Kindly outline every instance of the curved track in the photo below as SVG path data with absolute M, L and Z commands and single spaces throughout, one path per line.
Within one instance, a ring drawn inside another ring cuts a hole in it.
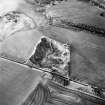
M 28 97 L 21 105 L 45 105 L 45 104 L 47 100 L 48 95 L 49 97 L 49 91 L 47 87 L 42 85 L 41 82 L 37 87 L 37 89 L 36 87 Z

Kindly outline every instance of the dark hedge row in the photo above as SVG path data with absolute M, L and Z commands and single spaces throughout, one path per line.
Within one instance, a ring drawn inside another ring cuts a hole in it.
M 100 28 L 96 26 L 92 25 L 89 25 L 80 23 L 76 24 L 71 22 L 62 21 L 63 23 L 64 24 L 68 26 L 69 27 L 73 27 L 81 31 L 87 31 L 96 35 L 103 37 L 105 37 L 105 29 L 104 28 Z
M 55 4 L 56 1 L 60 2 L 64 1 L 68 1 L 66 0 L 35 0 L 36 3 L 40 5 L 46 5 L 51 4 Z
M 91 0 L 91 3 L 95 6 L 99 6 L 97 7 L 101 8 L 105 10 L 105 5 L 104 4 L 99 2 L 100 1 L 95 0 Z

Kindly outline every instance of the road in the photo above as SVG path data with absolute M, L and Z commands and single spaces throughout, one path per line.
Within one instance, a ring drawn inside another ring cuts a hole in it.
M 91 104 L 94 103 L 96 105 L 96 104 L 100 105 L 104 105 L 105 104 L 105 100 L 97 96 L 82 92 L 83 91 L 76 90 L 72 88 L 69 88 L 63 87 L 55 83 L 50 80 L 48 80 L 48 84 L 50 88 L 51 87 L 56 90 L 57 90 L 56 94 L 57 94 L 58 91 L 58 95 L 56 95 L 54 96 L 58 96 L 56 98 L 58 97 L 59 100 L 61 98 L 62 101 L 65 100 L 68 102 L 71 101 L 73 104 L 77 104 L 75 103 L 82 104 L 80 102 L 82 101 L 79 102 L 78 103 L 76 99 L 78 99 L 79 99 L 79 98 L 84 100 L 87 101 L 85 100 L 92 102 Z M 70 97 L 74 97 L 77 98 L 75 99 L 74 98 L 74 102 L 72 102 L 73 100 L 72 101 L 69 97 L 69 99 L 68 101 L 66 97 L 66 100 L 64 97 L 62 100 L 60 93 L 65 94 Z

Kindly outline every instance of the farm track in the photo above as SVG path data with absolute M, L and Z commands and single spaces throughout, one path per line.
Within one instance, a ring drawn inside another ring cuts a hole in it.
M 42 84 L 40 84 L 37 86 L 38 87 L 34 89 L 25 101 L 26 102 L 24 102 L 20 105 L 34 105 L 32 104 L 37 105 L 45 105 L 45 104 L 47 100 L 48 95 L 49 93 L 48 94 L 48 89 L 42 86 Z

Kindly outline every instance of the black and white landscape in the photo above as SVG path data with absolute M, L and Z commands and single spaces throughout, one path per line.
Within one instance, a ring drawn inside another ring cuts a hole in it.
M 0 105 L 105 105 L 105 1 L 103 0 L 0 0 Z

